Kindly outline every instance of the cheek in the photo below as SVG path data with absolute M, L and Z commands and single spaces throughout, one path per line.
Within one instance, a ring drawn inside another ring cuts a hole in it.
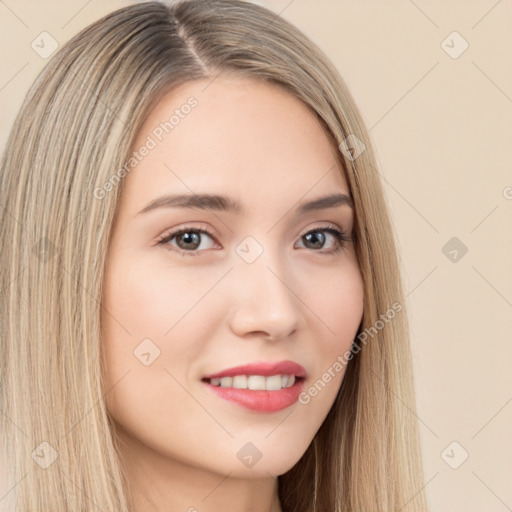
M 105 401 L 109 413 L 118 424 L 131 434 L 157 449 L 161 448 L 156 432 L 167 432 L 177 440 L 181 434 L 176 423 L 176 418 L 188 417 L 192 419 L 197 412 L 197 406 L 177 383 L 186 381 L 188 367 L 194 356 L 190 350 L 193 340 L 181 335 L 179 344 L 175 342 L 175 335 L 183 325 L 179 322 L 189 308 L 188 303 L 197 300 L 197 285 L 194 293 L 192 283 L 174 281 L 174 286 L 167 283 L 161 272 L 148 265 L 137 266 L 132 259 L 130 265 L 116 264 L 115 271 L 106 275 L 104 291 L 104 307 L 102 315 L 102 342 Z M 190 422 L 188 435 L 199 435 L 198 422 Z M 186 437 L 181 442 L 186 446 Z
M 150 391 L 153 398 L 174 383 L 169 373 L 183 383 L 188 377 L 188 373 L 208 336 L 208 327 L 216 310 L 211 302 L 200 300 L 218 279 L 214 272 L 191 271 L 167 265 L 152 265 L 134 256 L 111 261 L 111 271 L 106 273 L 103 299 L 102 328 L 102 346 L 104 361 L 106 391 L 120 381 L 133 382 L 133 390 L 125 395 L 126 401 L 147 403 L 148 399 L 140 394 L 141 388 Z M 117 387 L 111 395 L 118 394 L 118 389 L 130 386 L 126 383 Z
M 318 282 L 323 284 L 316 287 L 316 292 L 309 294 L 310 306 L 317 316 L 319 322 L 323 323 L 325 328 L 324 346 L 327 351 L 331 353 L 350 347 L 361 321 L 364 308 L 364 287 L 362 277 L 355 261 L 351 262 L 338 271 L 331 270 L 320 277 Z
M 347 367 L 347 361 L 346 354 L 351 348 L 362 319 L 364 308 L 364 285 L 359 269 L 354 260 L 351 264 L 336 272 L 331 271 L 324 276 L 319 276 L 318 283 L 323 283 L 323 287 L 316 287 L 316 293 L 310 293 L 308 297 L 316 318 L 317 332 L 325 333 L 316 339 L 315 371 L 309 378 L 300 401 L 303 405 L 307 405 L 313 417 L 322 417 L 326 415 L 336 397 L 344 377 Z
M 224 272 L 213 269 L 180 265 L 166 264 L 164 257 L 155 263 L 149 258 L 145 261 L 141 256 L 126 259 L 116 267 L 114 272 L 106 283 L 106 308 L 123 321 L 129 331 L 139 331 L 145 329 L 159 337 L 166 335 L 176 325 L 191 311 L 195 308 Z

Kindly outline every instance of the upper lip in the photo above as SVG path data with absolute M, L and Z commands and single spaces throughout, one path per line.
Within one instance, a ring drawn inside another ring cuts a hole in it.
M 272 362 L 260 362 L 243 365 L 223 370 L 219 372 L 207 375 L 202 378 L 207 379 L 227 377 L 231 377 L 239 375 L 258 375 L 262 376 L 283 375 L 294 375 L 300 378 L 306 378 L 306 369 L 301 365 L 292 361 L 286 360 L 288 361 Z

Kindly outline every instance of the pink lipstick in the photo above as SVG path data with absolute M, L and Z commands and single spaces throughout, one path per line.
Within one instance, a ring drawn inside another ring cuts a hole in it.
M 202 380 L 211 391 L 220 398 L 233 402 L 247 409 L 259 412 L 276 412 L 292 405 L 297 401 L 302 389 L 306 373 L 304 367 L 292 361 L 282 361 L 275 363 L 261 362 L 231 368 L 205 376 Z

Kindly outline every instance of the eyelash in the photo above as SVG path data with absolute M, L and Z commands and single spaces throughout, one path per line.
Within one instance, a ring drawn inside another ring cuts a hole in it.
M 336 241 L 336 247 L 327 251 L 315 250 L 312 251 L 327 255 L 339 254 L 346 248 L 346 244 L 352 241 L 352 238 L 345 232 L 337 228 L 336 226 L 330 224 L 328 225 L 320 226 L 314 229 L 308 231 L 301 236 L 301 238 L 311 233 L 326 232 L 332 235 Z M 209 236 L 216 242 L 216 238 L 209 230 L 195 227 L 185 227 L 165 235 L 157 240 L 157 245 L 165 246 L 169 241 L 182 234 L 190 232 L 205 234 Z M 202 251 L 193 250 L 187 251 L 177 248 L 172 248 L 164 247 L 164 249 L 177 252 L 183 256 L 198 256 Z

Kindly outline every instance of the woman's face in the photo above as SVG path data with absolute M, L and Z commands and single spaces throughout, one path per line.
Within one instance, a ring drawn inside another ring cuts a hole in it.
M 337 194 L 350 196 L 337 155 L 315 116 L 301 102 L 277 86 L 249 79 L 222 75 L 213 81 L 190 82 L 171 91 L 156 106 L 140 131 L 134 146 L 136 165 L 126 174 L 110 245 L 105 277 L 102 318 L 106 404 L 120 435 L 139 462 L 152 460 L 160 469 L 185 467 L 246 478 L 276 476 L 289 470 L 304 453 L 331 408 L 346 370 L 336 360 L 351 347 L 363 314 L 363 285 L 353 244 L 336 238 L 336 230 L 350 237 L 353 225 L 353 209 L 343 198 L 330 204 L 312 201 Z M 196 200 L 204 194 L 221 198 Z M 316 383 L 316 392 L 306 393 Z M 298 398 L 305 391 L 308 399 Z

